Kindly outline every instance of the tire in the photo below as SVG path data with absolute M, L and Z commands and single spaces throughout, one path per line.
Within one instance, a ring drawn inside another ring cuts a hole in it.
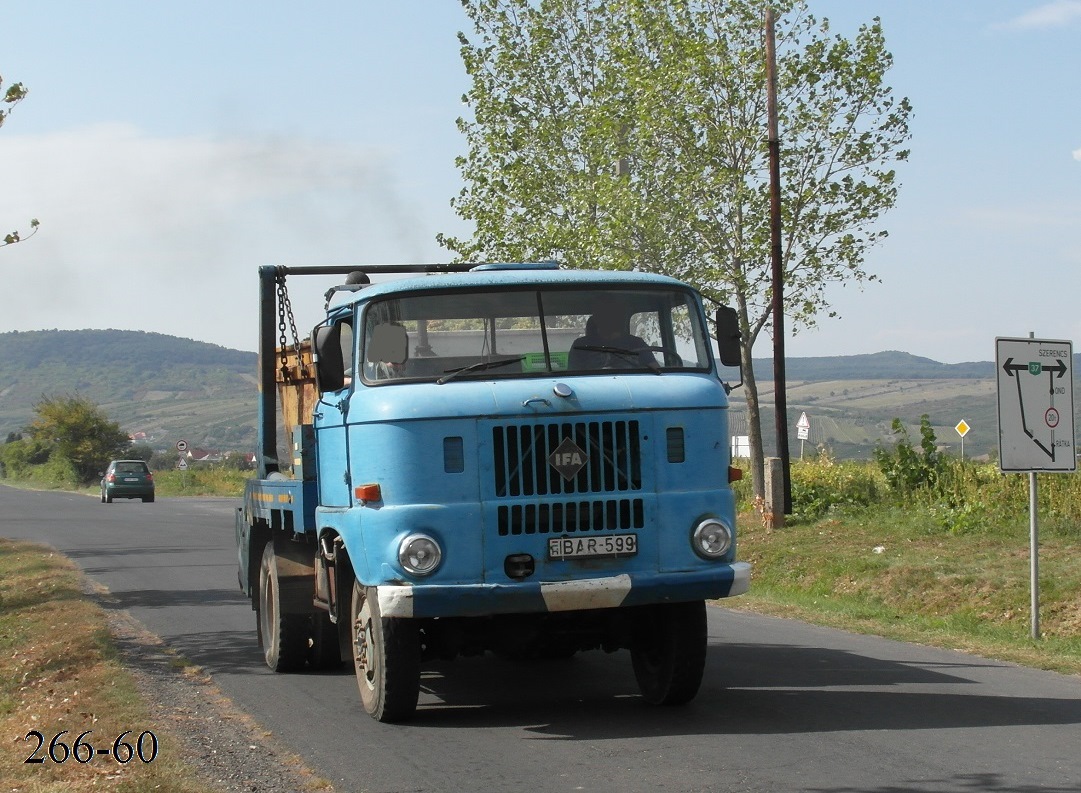
M 662 604 L 645 609 L 634 646 L 631 650 L 633 669 L 643 698 L 653 705 L 682 705 L 695 698 L 701 683 L 705 665 L 707 637 L 705 601 L 695 601 L 688 603 Z
M 309 664 L 313 669 L 324 670 L 339 669 L 342 665 L 337 625 L 331 622 L 329 614 L 320 610 L 315 610 L 312 616 L 312 626 L 311 645 L 309 649 L 308 660 Z
M 260 562 L 259 585 L 259 601 L 256 613 L 260 642 L 268 666 L 275 672 L 292 672 L 304 666 L 308 652 L 308 639 L 310 620 L 306 614 L 283 614 L 281 610 L 281 590 L 272 542 L 267 542 Z
M 102 502 L 110 505 L 113 501 L 112 495 L 107 493 L 103 491 L 102 498 Z
M 107 503 L 106 498 L 106 494 L 104 489 L 102 489 L 100 493 L 100 502 L 103 503 Z
M 410 619 L 381 617 L 375 588 L 366 589 L 355 580 L 353 589 L 351 607 L 351 626 L 355 672 L 363 708 L 370 716 L 380 722 L 399 722 L 408 720 L 415 712 L 419 694 L 420 670 L 420 644 L 417 623 Z

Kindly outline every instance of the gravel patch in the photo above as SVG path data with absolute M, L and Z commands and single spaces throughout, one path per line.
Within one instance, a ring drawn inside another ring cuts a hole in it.
M 109 628 L 123 663 L 130 673 L 154 720 L 180 742 L 179 754 L 202 784 L 222 793 L 296 793 L 303 791 L 334 793 L 333 785 L 308 769 L 300 757 L 286 748 L 222 692 L 205 672 L 181 656 L 127 612 L 106 607 Z M 104 604 L 108 604 L 109 594 L 90 583 L 89 594 Z

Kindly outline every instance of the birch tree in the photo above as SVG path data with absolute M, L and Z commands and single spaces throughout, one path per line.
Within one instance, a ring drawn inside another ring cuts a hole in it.
M 468 150 L 458 161 L 465 185 L 451 205 L 476 228 L 469 239 L 440 236 L 439 241 L 465 261 L 556 258 L 571 266 L 645 270 L 672 275 L 692 283 L 709 299 L 734 306 L 740 318 L 754 490 L 763 490 L 762 410 L 752 360 L 753 345 L 771 326 L 771 279 L 764 25 L 764 3 L 751 0 L 461 0 L 474 30 L 460 35 L 462 59 L 472 84 L 463 100 L 473 115 L 458 122 Z M 851 39 L 831 33 L 828 20 L 814 17 L 803 0 L 776 0 L 778 114 L 781 141 L 783 262 L 786 315 L 794 332 L 836 315 L 827 297 L 832 283 L 860 285 L 877 278 L 863 267 L 867 250 L 887 235 L 880 221 L 899 196 L 894 164 L 908 158 L 910 104 L 895 98 L 884 77 L 892 64 L 879 19 L 871 19 Z

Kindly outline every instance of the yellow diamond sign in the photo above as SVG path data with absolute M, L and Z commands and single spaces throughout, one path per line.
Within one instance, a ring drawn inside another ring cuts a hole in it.
M 962 419 L 955 427 L 956 432 L 963 438 L 970 430 L 970 426 Z

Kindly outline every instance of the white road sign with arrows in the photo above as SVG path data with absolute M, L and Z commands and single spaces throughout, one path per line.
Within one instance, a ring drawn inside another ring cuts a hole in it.
M 1072 342 L 1026 338 L 996 338 L 997 393 L 999 429 L 1000 469 L 1004 471 L 1074 471 L 1076 467 L 1073 397 L 1073 365 Z

